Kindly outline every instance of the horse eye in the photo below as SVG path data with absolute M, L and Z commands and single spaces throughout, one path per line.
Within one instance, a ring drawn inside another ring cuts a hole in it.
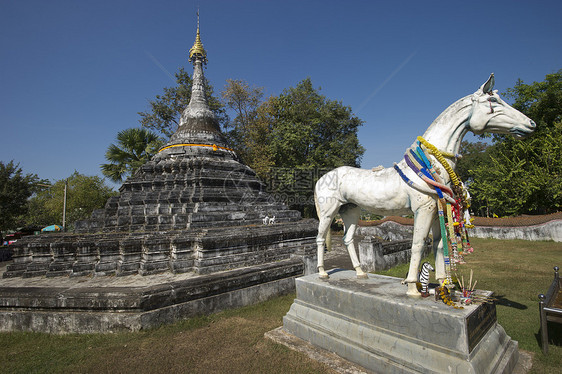
M 490 102 L 497 102 L 498 100 L 494 97 L 489 97 L 488 100 Z

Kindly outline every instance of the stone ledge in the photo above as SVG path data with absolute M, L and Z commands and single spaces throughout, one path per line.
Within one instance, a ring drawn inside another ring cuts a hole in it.
M 264 337 L 278 344 L 282 344 L 290 349 L 307 355 L 308 357 L 325 365 L 336 372 L 342 374 L 369 374 L 374 372 L 368 370 L 345 359 L 332 352 L 327 351 L 297 337 L 283 330 L 282 326 L 265 333 Z M 532 366 L 533 354 L 527 351 L 519 350 L 519 358 L 515 367 L 511 374 L 525 374 L 529 372 Z
M 562 220 L 555 220 L 542 224 L 530 226 L 519 226 L 515 227 L 501 226 L 476 226 L 468 232 L 470 236 L 481 238 L 508 239 L 517 239 L 534 241 L 543 240 L 552 240 L 556 242 L 562 242 Z
M 76 284 L 62 287 L 39 285 L 35 282 L 35 286 L 29 287 L 16 286 L 0 288 L 0 331 L 32 331 L 52 333 L 85 333 L 112 332 L 120 330 L 130 330 L 134 331 L 176 321 L 180 319 L 246 305 L 266 300 L 271 297 L 288 293 L 294 291 L 294 278 L 303 274 L 304 265 L 301 259 L 292 259 L 274 263 L 227 271 L 209 275 L 186 277 L 178 281 L 171 279 L 147 286 L 136 284 L 141 276 L 133 276 L 132 286 L 126 286 L 127 277 L 121 277 L 123 286 L 108 287 L 101 283 L 92 280 L 87 286 Z M 47 283 L 53 279 L 43 279 Z
M 542 217 L 553 218 L 546 222 L 533 225 L 514 224 L 517 223 L 532 222 L 533 216 L 526 217 L 492 218 L 475 217 L 475 227 L 468 230 L 469 236 L 481 238 L 510 239 L 518 239 L 534 241 L 545 240 L 552 240 L 556 242 L 562 242 L 562 219 L 557 218 L 562 212 Z M 370 222 L 367 223 L 363 222 L 363 226 L 359 226 L 358 231 L 359 235 L 370 235 L 382 237 L 386 240 L 398 240 L 411 237 L 413 230 L 413 220 L 402 217 L 387 217 L 382 223 Z

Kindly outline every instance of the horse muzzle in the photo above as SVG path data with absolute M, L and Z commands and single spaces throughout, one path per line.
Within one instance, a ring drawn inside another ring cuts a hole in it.
M 527 137 L 534 132 L 536 128 L 536 124 L 533 120 L 529 120 L 529 122 L 528 126 L 524 127 L 517 127 L 510 130 L 510 134 L 516 138 L 525 138 Z

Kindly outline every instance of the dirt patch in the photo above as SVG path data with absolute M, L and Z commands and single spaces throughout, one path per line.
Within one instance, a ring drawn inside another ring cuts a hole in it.
M 190 328 L 186 321 L 156 329 L 121 335 L 125 341 L 120 344 L 112 340 L 112 335 L 100 335 L 98 344 L 92 344 L 82 362 L 76 362 L 66 367 L 62 372 L 103 373 L 250 373 L 333 373 L 333 371 L 303 355 L 278 345 L 264 337 L 264 333 L 283 324 L 282 318 L 292 302 L 292 297 L 284 297 L 260 305 L 243 308 L 240 312 L 230 311 L 204 318 L 208 322 L 198 327 Z

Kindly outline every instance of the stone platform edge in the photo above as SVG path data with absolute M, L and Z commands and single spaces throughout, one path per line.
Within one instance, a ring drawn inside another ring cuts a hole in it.
M 265 333 L 264 337 L 278 344 L 283 345 L 292 350 L 306 355 L 311 359 L 321 363 L 325 365 L 335 372 L 342 374 L 369 374 L 373 372 L 366 369 L 333 353 L 316 346 L 286 331 L 281 326 Z M 533 354 L 530 352 L 519 349 L 519 357 L 512 374 L 525 374 L 529 372 L 532 366 Z
M 352 271 L 332 271 L 328 281 L 320 280 L 316 274 L 298 278 L 296 282 L 297 297 L 283 320 L 283 330 L 314 345 L 335 353 L 369 370 L 387 373 L 436 373 L 448 371 L 482 373 L 510 373 L 518 360 L 518 343 L 510 338 L 494 318 L 491 324 L 487 323 L 489 312 L 493 318 L 496 311 L 484 306 L 470 305 L 461 310 L 451 308 L 440 302 L 406 297 L 399 278 L 374 275 L 369 275 L 369 279 L 359 280 Z M 484 324 L 485 330 L 473 349 L 470 343 L 472 333 L 480 328 L 480 324 L 471 326 L 471 320 L 475 316 Z
M 295 278 L 303 274 L 304 265 L 301 259 L 296 258 L 269 264 L 261 265 L 190 278 L 181 281 L 143 287 L 0 287 L 0 331 L 30 331 L 60 334 L 71 333 L 92 333 L 126 331 L 136 331 L 169 323 L 182 319 L 261 302 L 273 297 L 294 292 L 295 286 Z

